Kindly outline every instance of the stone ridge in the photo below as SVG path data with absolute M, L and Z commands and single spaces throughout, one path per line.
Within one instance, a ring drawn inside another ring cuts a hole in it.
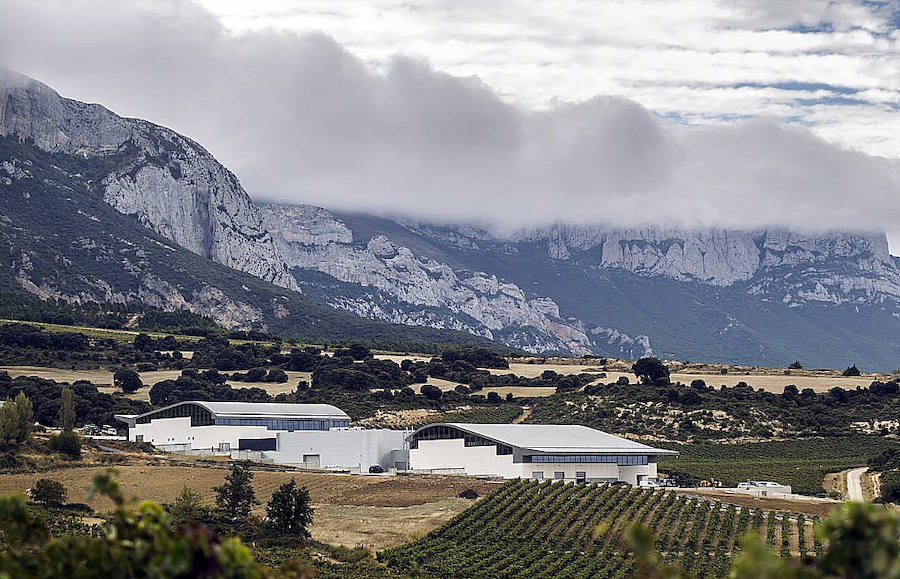
M 289 267 L 320 271 L 340 281 L 361 286 L 378 294 L 378 298 L 362 298 L 337 293 L 328 300 L 331 305 L 365 316 L 395 322 L 432 325 L 444 328 L 459 329 L 494 339 L 506 338 L 507 343 L 537 352 L 567 351 L 580 355 L 590 353 L 590 340 L 582 323 L 561 319 L 557 303 L 545 296 L 529 296 L 517 285 L 499 280 L 496 275 L 478 271 L 456 271 L 447 264 L 414 254 L 410 248 L 395 244 L 384 235 L 376 235 L 362 245 L 363 240 L 355 240 L 348 226 L 323 209 L 311 206 L 288 206 L 271 204 L 261 206 L 264 226 L 272 233 L 278 251 Z
M 98 186 L 105 200 L 120 212 L 134 216 L 146 225 L 183 247 L 217 262 L 292 289 L 296 289 L 295 281 L 276 252 L 271 236 L 263 227 L 259 212 L 234 175 L 220 164 L 199 144 L 168 129 L 146 121 L 119 117 L 102 106 L 63 98 L 46 85 L 9 71 L 0 71 L 0 135 L 31 141 L 43 151 L 88 157 L 103 157 L 111 162 L 108 174 L 101 176 Z

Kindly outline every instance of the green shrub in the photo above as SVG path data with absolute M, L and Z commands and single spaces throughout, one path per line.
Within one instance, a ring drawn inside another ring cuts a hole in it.
M 47 507 L 60 507 L 66 502 L 67 494 L 66 488 L 62 483 L 49 479 L 43 478 L 36 481 L 31 490 L 31 499 Z
M 56 435 L 52 436 L 48 442 L 49 449 L 64 455 L 70 459 L 81 459 L 81 439 L 76 433 L 70 430 L 66 430 Z

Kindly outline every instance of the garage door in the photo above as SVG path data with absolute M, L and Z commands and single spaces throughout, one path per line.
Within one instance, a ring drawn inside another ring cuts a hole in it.
M 308 468 L 320 468 L 320 455 L 316 454 L 303 454 L 303 460 L 304 466 Z

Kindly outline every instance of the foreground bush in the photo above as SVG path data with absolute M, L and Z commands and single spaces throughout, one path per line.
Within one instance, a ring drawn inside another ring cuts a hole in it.
M 190 524 L 175 528 L 166 512 L 155 502 L 143 502 L 136 508 L 124 501 L 112 471 L 95 477 L 92 491 L 110 498 L 117 507 L 97 536 L 70 534 L 53 537 L 43 520 L 30 509 L 21 494 L 0 498 L 0 527 L 6 548 L 0 552 L 0 577 L 19 578 L 38 577 L 52 579 L 75 579 L 101 577 L 105 579 L 146 578 L 239 578 L 256 579 L 309 577 L 310 570 L 296 562 L 287 561 L 277 573 L 256 562 L 248 548 L 237 538 L 220 539 L 204 525 Z

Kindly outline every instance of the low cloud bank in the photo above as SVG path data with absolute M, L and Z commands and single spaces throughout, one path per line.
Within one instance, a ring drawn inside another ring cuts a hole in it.
M 264 31 L 237 35 L 226 30 L 212 14 L 196 4 L 174 0 L 154 2 L 0 0 L 0 60 L 76 99 L 100 102 L 120 114 L 141 117 L 173 128 L 201 142 L 239 176 L 246 189 L 256 198 L 445 221 L 472 221 L 507 229 L 556 221 L 640 225 L 749 227 L 776 225 L 807 229 L 900 229 L 900 172 L 897 161 L 841 149 L 806 132 L 763 119 L 716 127 L 689 128 L 656 116 L 639 104 L 623 98 L 602 96 L 537 112 L 510 105 L 476 78 L 456 78 L 432 69 L 427 63 L 399 56 L 377 71 L 326 36 Z

